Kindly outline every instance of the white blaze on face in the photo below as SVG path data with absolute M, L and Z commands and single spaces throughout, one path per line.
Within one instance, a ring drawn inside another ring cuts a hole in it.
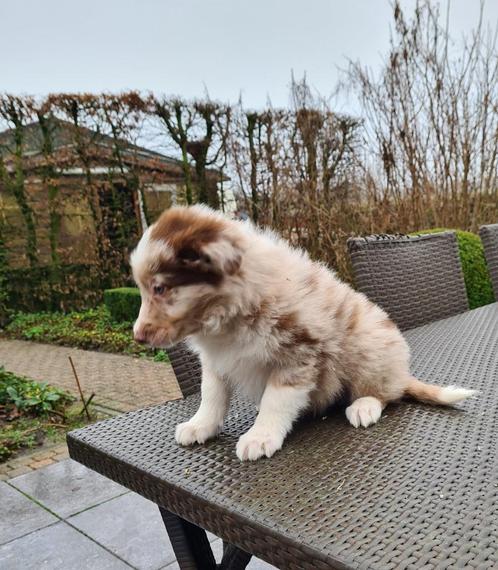
M 150 237 L 151 232 L 155 226 L 151 226 L 146 230 L 135 249 L 131 254 L 130 261 L 134 278 L 136 282 L 139 286 L 143 285 L 146 278 L 153 274 L 160 260 L 166 260 L 173 257 L 174 253 L 171 247 L 164 241 L 155 240 Z
M 171 249 L 166 242 L 151 239 L 150 236 L 153 225 L 146 230 L 134 251 L 132 253 L 130 259 L 134 279 L 140 290 L 142 300 L 139 315 L 133 327 L 134 335 L 136 339 L 143 342 L 145 339 L 145 328 L 148 326 L 154 326 L 158 320 L 157 309 L 154 309 L 154 304 L 152 300 L 152 289 L 156 282 L 152 277 L 157 266 L 160 260 L 165 259 L 172 254 Z

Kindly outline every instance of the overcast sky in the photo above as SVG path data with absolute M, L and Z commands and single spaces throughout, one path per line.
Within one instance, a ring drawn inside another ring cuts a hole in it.
M 338 76 L 337 68 L 346 66 L 346 58 L 358 59 L 375 69 L 387 47 L 392 20 L 389 0 L 43 0 L 0 0 L 0 91 L 37 94 L 62 91 L 115 91 L 137 89 L 193 97 L 202 96 L 206 87 L 211 97 L 225 101 L 235 101 L 241 92 L 247 106 L 260 107 L 270 98 L 275 106 L 287 105 L 291 69 L 298 78 L 306 71 L 310 84 L 324 94 L 331 93 Z M 451 0 L 451 30 L 456 37 L 470 30 L 477 20 L 480 0 Z M 485 18 L 493 28 L 498 20 L 498 1 L 486 0 Z M 411 11 L 415 0 L 403 0 L 402 5 Z

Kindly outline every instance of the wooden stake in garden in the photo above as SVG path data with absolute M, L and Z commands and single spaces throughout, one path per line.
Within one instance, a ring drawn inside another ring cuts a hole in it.
M 90 422 L 91 418 L 88 408 L 88 406 L 89 402 L 93 399 L 94 395 L 94 394 L 91 395 L 88 401 L 85 401 L 85 400 L 81 387 L 77 373 L 72 359 L 71 356 L 68 356 L 69 361 L 71 365 L 72 369 L 76 382 L 80 396 L 87 418 Z

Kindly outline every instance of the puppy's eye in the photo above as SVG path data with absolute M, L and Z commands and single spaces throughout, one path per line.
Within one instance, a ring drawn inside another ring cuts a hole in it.
M 161 295 L 163 294 L 165 290 L 165 286 L 163 285 L 156 285 L 154 286 L 153 287 L 153 293 L 157 295 Z

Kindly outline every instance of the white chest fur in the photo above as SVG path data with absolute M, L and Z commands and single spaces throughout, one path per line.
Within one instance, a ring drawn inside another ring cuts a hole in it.
M 232 386 L 235 391 L 256 404 L 260 402 L 270 371 L 268 360 L 267 348 L 263 340 L 255 335 L 251 338 L 241 339 L 222 338 L 192 338 L 190 342 L 194 349 L 200 353 L 202 361 L 208 363 L 212 370 Z

